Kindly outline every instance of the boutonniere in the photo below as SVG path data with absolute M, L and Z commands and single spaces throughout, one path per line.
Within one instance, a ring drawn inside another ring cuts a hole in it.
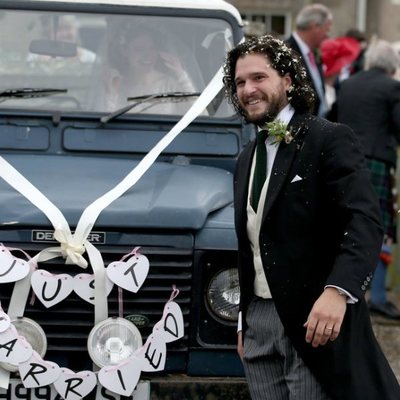
M 272 144 L 278 143 L 282 141 L 287 144 L 290 144 L 294 138 L 294 135 L 292 129 L 288 129 L 286 124 L 280 120 L 275 120 L 271 122 L 268 122 L 263 128 L 268 130 L 268 135 L 273 137 L 274 138 L 274 142 Z

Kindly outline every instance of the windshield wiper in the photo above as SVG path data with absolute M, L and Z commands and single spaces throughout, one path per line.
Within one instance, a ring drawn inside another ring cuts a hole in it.
M 0 92 L 0 102 L 3 102 L 8 99 L 13 98 L 34 98 L 45 97 L 61 93 L 67 93 L 67 89 L 45 88 L 17 88 L 15 89 L 7 89 Z
M 102 126 L 111 120 L 116 118 L 124 114 L 135 107 L 139 105 L 147 102 L 151 102 L 152 100 L 166 98 L 180 98 L 197 97 L 202 93 L 198 92 L 167 92 L 165 93 L 161 93 L 150 95 L 145 95 L 132 97 L 128 97 L 127 100 L 130 101 L 136 100 L 135 102 L 121 108 L 105 116 L 101 117 L 100 121 Z

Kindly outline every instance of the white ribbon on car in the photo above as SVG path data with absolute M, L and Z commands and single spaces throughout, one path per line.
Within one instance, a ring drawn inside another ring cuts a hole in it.
M 105 208 L 131 188 L 151 166 L 160 154 L 207 106 L 220 91 L 223 85 L 222 79 L 223 71 L 221 67 L 193 105 L 178 122 L 119 184 L 89 205 L 83 212 L 77 225 L 76 232 L 72 234 L 68 222 L 58 208 L 41 192 L 0 155 L 0 176 L 15 189 L 25 197 L 45 214 L 55 229 L 54 238 L 60 243 L 60 247 L 50 247 L 43 250 L 31 260 L 31 266 L 35 265 L 39 262 L 62 256 L 66 259 L 66 264 L 75 264 L 85 269 L 89 265 L 82 255 L 86 250 L 95 275 L 95 321 L 98 322 L 107 318 L 107 305 L 104 279 L 99 276 L 104 274 L 104 264 L 100 253 L 87 239 L 100 213 Z M 23 316 L 26 302 L 30 287 L 30 273 L 24 280 L 17 282 L 10 302 L 9 313 L 11 317 Z
M 223 88 L 223 68 L 221 67 L 198 98 L 186 113 L 177 123 L 155 146 L 123 180 L 112 189 L 90 204 L 83 212 L 78 222 L 76 230 L 73 235 L 68 223 L 61 211 L 40 191 L 2 157 L 0 155 L 0 175 L 4 180 L 44 213 L 54 227 L 54 239 L 59 242 L 60 246 L 46 248 L 39 253 L 30 260 L 31 270 L 27 277 L 15 283 L 8 310 L 8 314 L 12 319 L 24 315 L 25 308 L 31 285 L 30 280 L 38 262 L 45 261 L 61 256 L 66 259 L 65 264 L 75 264 L 82 268 L 87 268 L 88 264 L 83 255 L 86 251 L 95 276 L 95 324 L 104 320 L 108 317 L 108 309 L 105 280 L 105 271 L 103 259 L 98 249 L 90 243 L 87 239 L 100 213 L 109 205 L 121 196 L 137 182 L 152 165 L 160 154 L 208 105 Z M 7 388 L 10 374 L 0 368 L 0 387 Z
M 76 243 L 75 237 L 69 232 L 65 232 L 64 230 L 60 229 L 56 229 L 54 232 L 54 238 L 60 243 L 61 251 L 62 256 L 66 259 L 66 264 L 75 264 L 83 268 L 87 268 L 87 262 L 82 256 L 85 251 L 85 246 L 81 243 Z
M 191 107 L 172 129 L 171 129 L 139 163 L 118 185 L 88 206 L 84 211 L 79 221 L 74 235 L 78 243 L 84 241 L 89 235 L 101 211 L 121 196 L 135 184 L 151 166 L 164 149 L 199 115 L 201 114 L 208 105 L 220 91 L 223 86 L 223 68 L 221 67 L 195 102 Z

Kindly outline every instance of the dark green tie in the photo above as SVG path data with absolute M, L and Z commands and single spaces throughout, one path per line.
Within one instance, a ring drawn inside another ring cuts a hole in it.
M 265 142 L 268 135 L 268 130 L 262 130 L 257 133 L 256 140 L 256 161 L 253 179 L 251 205 L 256 212 L 261 192 L 266 178 L 267 162 L 267 158 L 266 147 Z

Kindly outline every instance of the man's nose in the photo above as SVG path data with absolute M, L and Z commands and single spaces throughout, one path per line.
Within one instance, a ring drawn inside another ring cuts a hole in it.
M 243 92 L 248 95 L 254 93 L 256 90 L 256 84 L 254 82 L 250 81 L 246 81 L 243 86 Z

